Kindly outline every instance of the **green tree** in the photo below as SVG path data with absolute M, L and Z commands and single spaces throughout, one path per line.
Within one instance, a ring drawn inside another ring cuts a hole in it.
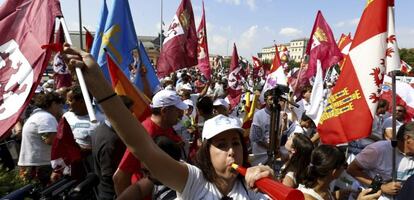
M 407 48 L 403 48 L 399 50 L 400 58 L 410 65 L 410 66 L 414 67 L 414 48 L 408 49 Z

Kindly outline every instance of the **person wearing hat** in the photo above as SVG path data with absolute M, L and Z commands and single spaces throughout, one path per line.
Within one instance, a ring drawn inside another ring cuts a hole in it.
M 161 135 L 166 136 L 178 144 L 183 145 L 182 138 L 174 132 L 173 127 L 175 125 L 181 120 L 184 110 L 188 109 L 187 104 L 183 103 L 175 91 L 169 90 L 162 90 L 155 94 L 152 100 L 152 104 L 150 105 L 152 114 L 142 122 L 142 124 L 148 134 L 153 138 Z M 140 162 L 128 148 L 125 152 L 123 157 L 113 178 L 114 182 L 115 190 L 118 196 L 126 188 L 140 179 L 142 175 L 140 171 Z M 130 181 L 132 176 L 132 182 Z
M 100 100 L 100 105 L 117 133 L 124 142 L 129 150 L 144 163 L 152 176 L 168 187 L 176 191 L 179 199 L 209 199 L 213 200 L 226 199 L 269 199 L 261 193 L 254 192 L 252 189 L 256 180 L 273 175 L 273 171 L 270 167 L 261 165 L 253 167 L 247 169 L 246 177 L 244 181 L 239 174 L 232 169 L 230 165 L 234 163 L 245 166 L 247 162 L 247 151 L 245 147 L 241 135 L 243 130 L 237 120 L 221 115 L 219 115 L 206 121 L 202 133 L 203 143 L 201 148 L 198 153 L 195 165 L 177 161 L 172 158 L 158 147 L 153 141 L 144 128 L 123 104 L 119 97 L 117 97 L 112 88 L 107 82 L 99 66 L 90 54 L 70 47 L 65 45 L 64 50 L 66 61 L 72 71 L 76 67 L 80 67 L 84 74 L 85 82 L 95 98 Z M 153 100 L 153 109 L 156 101 Z
M 228 116 L 229 109 L 229 105 L 224 99 L 218 98 L 220 99 L 216 99 L 213 103 L 214 110 L 215 114 L 221 114 L 227 116 Z

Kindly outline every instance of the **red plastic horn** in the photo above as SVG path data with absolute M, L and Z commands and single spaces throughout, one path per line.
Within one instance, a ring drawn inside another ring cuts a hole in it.
M 302 192 L 296 189 L 288 187 L 284 185 L 283 184 L 269 178 L 261 178 L 255 182 L 256 187 L 262 192 L 266 194 L 274 200 L 304 200 L 304 196 Z M 242 175 L 245 176 L 246 172 L 246 168 L 241 167 L 234 163 L 230 166 L 233 168 Z

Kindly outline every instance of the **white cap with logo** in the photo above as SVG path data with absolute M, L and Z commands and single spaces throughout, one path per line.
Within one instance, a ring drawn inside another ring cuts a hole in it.
M 217 135 L 225 131 L 233 129 L 238 131 L 243 134 L 244 130 L 241 126 L 241 122 L 237 119 L 225 116 L 220 114 L 206 121 L 205 121 L 202 133 L 202 138 L 203 140 L 207 140 L 212 138 Z
M 153 108 L 159 108 L 171 106 L 175 105 L 174 106 L 181 110 L 185 110 L 188 109 L 188 105 L 184 103 L 183 102 L 176 92 L 171 90 L 161 90 L 153 96 L 152 102 L 150 106 Z

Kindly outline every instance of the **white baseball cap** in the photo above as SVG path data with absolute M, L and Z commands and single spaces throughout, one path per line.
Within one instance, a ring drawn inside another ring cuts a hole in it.
M 179 109 L 181 110 L 185 110 L 188 109 L 188 105 L 184 103 L 183 102 L 176 92 L 171 90 L 161 90 L 153 96 L 151 107 L 154 108 L 160 108 L 174 105 L 175 106 Z
M 205 121 L 202 133 L 202 138 L 203 140 L 207 140 L 212 138 L 217 135 L 225 131 L 233 129 L 238 131 L 243 134 L 244 130 L 241 126 L 241 122 L 237 119 L 225 116 L 220 114 L 206 121 Z
M 228 110 L 229 108 L 229 103 L 223 99 L 221 98 L 216 99 L 213 103 L 213 106 L 223 106 L 227 108 Z

